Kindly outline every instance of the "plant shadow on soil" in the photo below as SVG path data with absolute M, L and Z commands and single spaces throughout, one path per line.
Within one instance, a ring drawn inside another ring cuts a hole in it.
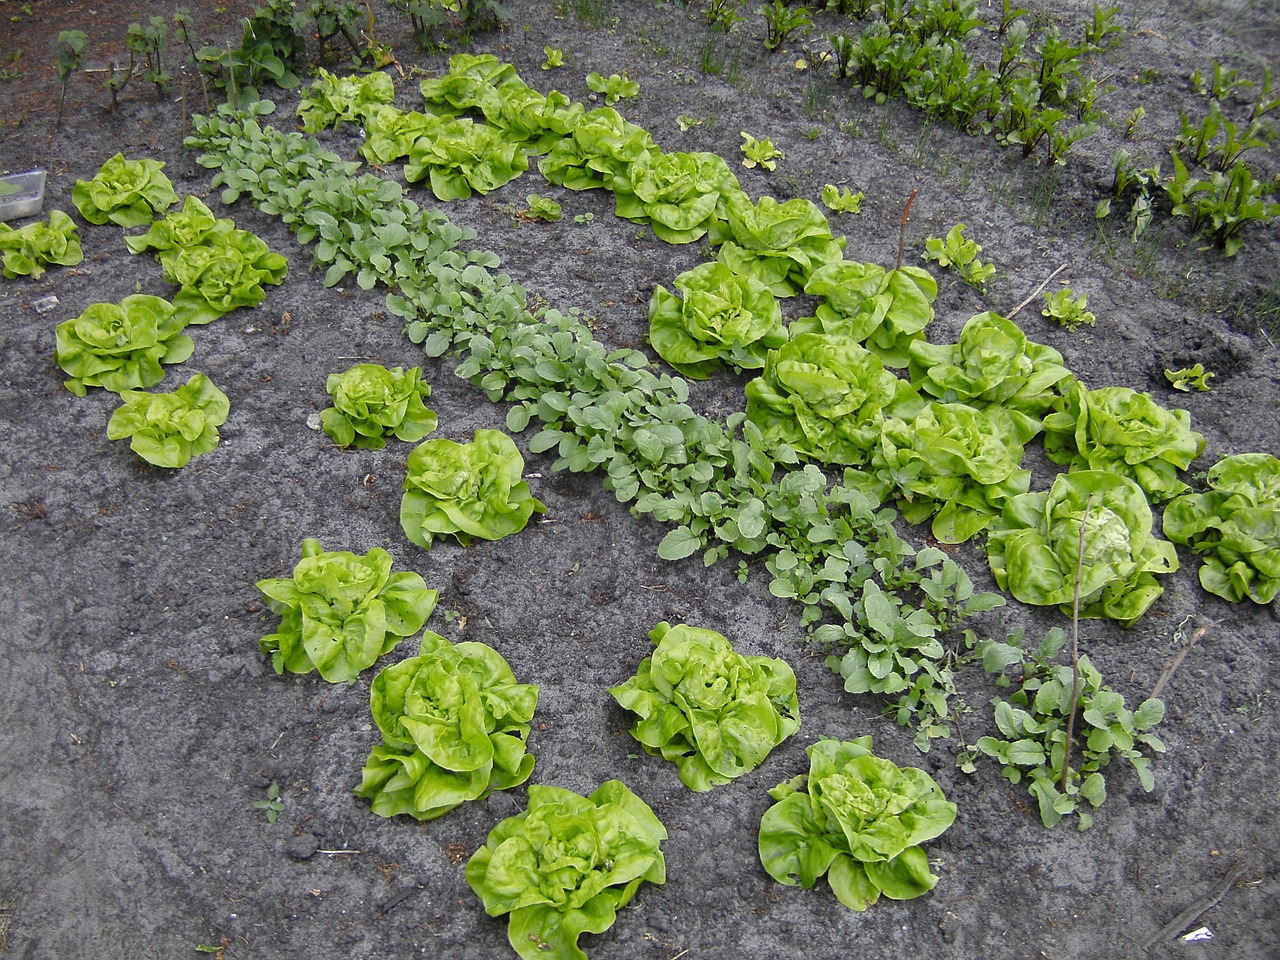
M 97 954 L 177 958 L 208 946 L 233 957 L 510 957 L 504 920 L 488 918 L 463 878 L 465 860 L 498 821 L 524 807 L 523 789 L 497 794 L 427 824 L 377 818 L 350 792 L 377 737 L 368 709 L 370 673 L 348 686 L 274 675 L 256 640 L 275 627 L 253 584 L 291 570 L 304 536 L 359 553 L 380 545 L 442 593 L 429 629 L 494 645 L 522 680 L 542 685 L 530 748 L 538 760 L 532 781 L 588 792 L 608 778 L 622 778 L 667 824 L 668 883 L 644 888 L 606 933 L 582 940 L 592 958 L 906 958 L 1272 957 L 1280 941 L 1280 848 L 1272 799 L 1280 746 L 1280 632 L 1274 607 L 1229 606 L 1201 591 L 1189 552 L 1152 611 L 1129 631 L 1092 620 L 1082 625 L 1082 646 L 1110 682 L 1136 705 L 1178 652 L 1179 625 L 1210 625 L 1163 692 L 1168 711 L 1153 793 L 1117 765 L 1093 830 L 1044 829 L 1028 796 L 990 764 L 961 775 L 947 742 L 921 756 L 875 698 L 846 695 L 760 569 L 740 585 L 732 562 L 659 561 L 663 528 L 620 505 L 595 477 L 553 473 L 548 456 L 526 457 L 533 492 L 549 506 L 544 520 L 501 542 L 420 550 L 405 539 L 397 517 L 408 445 L 345 453 L 309 424 L 328 401 L 324 378 L 356 361 L 423 367 L 444 437 L 505 426 L 505 411 L 409 342 L 377 292 L 327 288 L 282 224 L 242 204 L 224 210 L 181 136 L 201 97 L 160 102 L 138 82 L 112 115 L 96 74 L 75 78 L 61 130 L 51 137 L 56 31 L 80 24 L 99 63 L 138 13 L 130 4 L 1 3 L 0 50 L 21 50 L 16 78 L 0 81 L 0 170 L 50 169 L 45 209 L 71 210 L 70 188 L 116 153 L 164 160 L 180 196 L 193 192 L 289 257 L 291 276 L 264 303 L 198 330 L 196 355 L 164 384 L 200 369 L 232 397 L 220 448 L 178 472 L 150 468 L 105 435 L 110 396 L 72 397 L 54 363 L 54 325 L 98 301 L 170 291 L 152 258 L 128 255 L 117 227 L 82 227 L 84 264 L 0 285 L 4 558 L 14 576 L 1 604 L 5 668 L 0 674 L 0 945 L 22 960 Z M 917 187 L 907 257 L 960 221 L 1000 271 L 983 296 L 944 273 L 932 339 L 953 341 L 967 316 L 984 309 L 1010 310 L 1059 265 L 1099 318 L 1097 327 L 1069 334 L 1026 309 L 1019 321 L 1091 386 L 1128 385 L 1189 411 L 1209 445 L 1201 469 L 1222 453 L 1277 451 L 1276 228 L 1256 230 L 1230 261 L 1170 224 L 1135 247 L 1117 227 L 1095 224 L 1096 182 L 1108 179 L 1111 145 L 1084 146 L 1055 177 L 997 147 L 830 83 L 810 88 L 794 69 L 795 47 L 766 53 L 757 16 L 728 40 L 707 33 L 694 5 L 515 3 L 507 29 L 475 37 L 467 51 L 496 53 L 532 85 L 586 100 L 585 74 L 627 71 L 643 94 L 619 108 L 668 149 L 715 150 L 736 166 L 742 131 L 770 138 L 787 154 L 775 172 L 737 170 L 749 194 L 816 198 L 828 181 L 866 192 L 862 213 L 837 218 L 850 259 L 892 263 L 904 196 Z M 928 896 L 853 914 L 821 883 L 811 892 L 774 884 L 758 863 L 755 833 L 772 785 L 806 770 L 805 745 L 870 734 L 880 755 L 929 770 L 960 809 L 956 825 L 927 847 L 941 881 Z M 703 795 L 683 788 L 673 766 L 642 754 L 606 689 L 632 675 L 661 619 L 718 629 L 745 652 L 786 658 L 798 675 L 803 728 L 752 775 Z M 532 172 L 486 198 L 443 208 L 517 279 L 557 308 L 581 307 L 608 345 L 644 347 L 649 293 L 703 259 L 706 250 L 671 247 L 613 216 L 609 197 L 558 190 Z M 1177 0 L 1145 6 L 1140 25 L 1104 60 L 1119 117 L 1143 101 L 1149 129 L 1173 135 L 1188 73 L 1209 55 L 1274 58 L 1280 21 L 1274 3 L 1242 3 L 1225 12 Z M 416 107 L 418 77 L 445 71 L 448 52 L 418 53 L 406 27 L 389 15 L 379 37 L 396 49 L 398 103 Z M 1040 636 L 1063 617 L 1012 603 L 979 623 L 985 634 Z M 248 2 L 186 4 L 211 38 L 233 42 Z M 960 675 L 971 740 L 989 727 L 990 679 L 973 667 Z M 1218 375 L 1211 394 L 1173 395 L 1161 371 L 1200 360 Z M 535 190 L 565 204 L 561 224 L 519 224 L 507 212 Z M 740 380 L 723 376 L 698 389 L 694 401 L 716 415 L 740 405 Z M 957 551 L 980 588 L 994 588 L 980 549 Z M 1064 24 L 1082 24 L 1090 7 L 1075 1 L 1052 8 Z M 542 73 L 543 46 L 563 48 L 567 69 Z M 290 125 L 297 93 L 277 93 L 276 124 Z M 276 783 L 283 808 L 272 823 L 258 806 Z M 325 143 L 350 156 L 359 142 L 339 132 Z M 1176 940 L 1197 925 L 1212 930 L 1212 941 Z M 1176 39 L 1195 21 L 1199 47 Z

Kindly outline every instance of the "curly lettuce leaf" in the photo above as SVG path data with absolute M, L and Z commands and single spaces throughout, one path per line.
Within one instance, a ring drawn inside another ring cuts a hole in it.
M 523 960 L 587 960 L 577 942 L 582 933 L 604 933 L 616 919 L 616 912 L 631 901 L 642 882 L 665 883 L 665 858 L 659 846 L 668 833 L 650 807 L 621 782 L 612 779 L 585 798 L 567 789 L 541 785 L 529 786 L 529 808 L 497 825 L 490 833 L 485 845 L 468 862 L 465 877 L 491 917 L 509 914 L 508 939 Z
M 857 466 L 868 462 L 879 444 L 882 423 L 887 415 L 911 419 L 924 403 L 911 385 L 884 369 L 881 359 L 848 337 L 808 333 L 797 336 L 767 355 L 763 374 L 746 385 L 747 415 L 772 445 L 789 445 L 802 456 L 820 462 Z
M 527 153 L 522 145 L 506 138 L 501 130 L 466 118 L 447 120 L 430 131 L 430 135 L 417 138 L 410 146 L 404 169 L 405 178 L 410 182 L 428 179 L 432 192 L 441 201 L 467 199 L 474 192 L 484 195 L 511 181 L 529 168 Z
M 1048 492 L 1032 492 L 1010 498 L 990 532 L 987 548 L 989 563 L 999 586 L 1023 602 L 1038 605 L 1056 605 L 1069 616 L 1073 609 L 1078 568 L 1081 617 L 1107 617 L 1131 627 L 1164 591 L 1155 576 L 1177 570 L 1178 562 L 1173 544 L 1152 534 L 1153 520 L 1148 500 L 1136 482 L 1116 472 L 1080 471 L 1059 475 Z
M 83 253 L 75 222 L 62 210 L 52 210 L 48 222 L 36 222 L 15 230 L 0 222 L 0 252 L 3 256 L 3 274 L 8 280 L 24 275 L 36 280 L 45 273 L 48 265 L 72 266 L 83 262 Z
M 1183 409 L 1168 410 L 1158 405 L 1150 395 L 1124 387 L 1106 387 L 1093 390 L 1076 381 L 1069 392 L 1055 403 L 1055 409 L 1043 421 L 1046 454 L 1053 462 L 1067 466 L 1069 470 L 1110 471 L 1133 480 L 1157 503 L 1185 492 L 1189 487 L 1176 475 L 1204 452 L 1205 438 L 1191 429 L 1190 414 Z
M 887 366 L 907 367 L 909 347 L 924 338 L 924 329 L 934 318 L 933 303 L 937 295 L 937 283 L 926 270 L 910 266 L 887 271 L 877 265 L 856 263 L 837 259 L 819 266 L 804 285 L 804 292 L 824 298 L 812 318 L 805 318 L 793 325 L 793 334 L 815 332 L 851 337 L 879 355 Z
M 956 344 L 933 344 L 920 339 L 909 346 L 911 380 L 920 390 L 946 402 L 960 402 L 975 406 L 999 405 L 1038 418 L 1043 417 L 1055 400 L 1074 385 L 1074 379 L 1064 364 L 1062 355 L 1051 347 L 1030 341 L 1015 323 L 993 312 L 983 312 L 969 318 Z
M 107 435 L 110 440 L 130 439 L 130 447 L 143 459 L 154 465 L 171 468 L 182 468 L 194 457 L 214 451 L 220 440 L 218 427 L 226 421 L 230 407 L 229 398 L 203 374 L 194 374 L 185 385 L 170 393 L 152 393 L 130 390 L 121 392 L 122 404 L 113 414 L 108 424 Z
M 335 683 L 352 680 L 405 638 L 420 631 L 437 603 L 438 591 L 427 588 L 421 576 L 411 572 L 391 573 L 392 557 L 384 550 L 375 547 L 362 557 L 348 551 L 324 551 L 318 540 L 308 538 L 302 542 L 301 557 L 291 577 L 262 579 L 256 584 L 268 607 L 283 618 L 276 632 L 260 639 L 261 652 L 271 655 L 275 671 L 305 674 L 318 671 L 324 680 Z
M 170 272 L 170 266 L 185 249 L 200 245 L 212 245 L 214 235 L 228 233 L 234 229 L 234 222 L 228 218 L 217 218 L 199 197 L 190 194 L 185 200 L 182 209 L 170 212 L 167 216 L 153 222 L 145 234 L 125 237 L 126 246 L 133 254 L 154 251 L 166 272 Z
M 804 198 L 795 198 L 781 203 L 765 195 L 754 204 L 744 192 L 726 191 L 723 212 L 724 222 L 711 241 L 720 245 L 716 257 L 738 273 L 754 276 L 766 284 L 778 297 L 790 297 L 803 289 L 814 272 L 824 265 L 841 260 L 846 239 L 833 237 L 828 220 L 814 203 Z
M 258 306 L 266 297 L 264 285 L 277 285 L 283 282 L 288 270 L 288 260 L 282 255 L 271 251 L 264 241 L 249 231 L 231 229 L 225 232 L 213 231 L 207 234 L 201 244 L 182 248 L 167 262 L 161 257 L 166 279 L 182 287 L 172 302 L 189 324 L 206 324 L 238 308 Z
M 443 438 L 425 441 L 410 454 L 401 509 L 401 525 L 410 540 L 428 550 L 436 537 L 453 536 L 465 546 L 475 539 L 496 540 L 524 529 L 533 513 L 545 513 L 546 507 L 534 497 L 522 476 L 524 461 L 512 438 L 498 430 L 477 430 L 472 443 L 462 444 Z
M 377 107 L 393 103 L 395 95 L 394 82 L 388 73 L 377 71 L 361 76 L 338 76 L 318 67 L 312 83 L 302 97 L 297 110 L 304 132 L 313 134 L 343 122 L 361 124 Z
M 711 262 L 700 265 L 678 276 L 674 284 L 684 295 L 682 299 L 661 286 L 656 287 L 650 303 L 650 341 L 658 355 L 684 376 L 694 379 L 705 379 L 726 363 L 737 370 L 764 368 L 767 351 L 787 343 L 788 337 L 780 308 L 768 287 L 751 277 L 736 274 L 721 262 Z
M 738 181 L 724 160 L 718 154 L 652 151 L 640 154 L 627 169 L 629 185 L 615 184 L 617 215 L 635 222 L 649 224 L 658 238 L 670 243 L 683 244 L 701 239 L 723 218 L 724 196 L 733 191 L 742 192 Z
M 651 657 L 643 659 L 635 676 L 609 691 L 620 705 L 640 717 L 630 731 L 648 753 L 676 762 L 682 781 L 692 790 L 705 791 L 743 775 L 758 767 L 773 749 L 800 727 L 795 675 L 786 661 L 762 656 L 745 656 L 736 652 L 726 638 L 713 630 L 662 622 L 649 634 L 657 647 Z
M 178 198 L 168 177 L 162 173 L 165 163 L 149 159 L 127 160 L 119 153 L 104 163 L 91 180 L 78 180 L 72 188 L 72 201 L 85 219 L 94 224 L 114 223 L 125 228 L 141 226 L 150 223 L 157 212 L 165 210 L 177 202 Z
M 355 446 L 362 449 L 382 449 L 388 434 L 408 443 L 419 441 L 436 429 L 438 417 L 422 403 L 432 390 L 421 378 L 421 369 L 417 367 L 388 369 L 378 364 L 356 364 L 343 373 L 329 375 L 325 385 L 335 405 L 323 411 L 321 417 L 323 429 L 340 447 Z
M 758 841 L 760 859 L 767 872 L 781 883 L 811 888 L 824 873 L 837 898 L 850 909 L 864 912 L 882 896 L 898 900 L 912 899 L 930 891 L 937 882 L 921 844 L 940 835 L 955 821 L 956 805 L 946 800 L 938 785 L 923 769 L 900 767 L 871 753 L 871 737 L 863 737 L 850 741 L 823 739 L 809 748 L 810 773 L 780 784 L 769 792 L 777 802 L 762 817 Z
M 644 154 L 661 152 L 656 142 L 646 130 L 626 120 L 611 107 L 605 106 L 583 114 L 569 134 L 555 144 L 538 163 L 538 169 L 549 182 L 575 190 L 602 188 L 625 194 L 631 191 L 630 169 Z
M 99 386 L 114 392 L 151 387 L 164 378 L 162 365 L 184 362 L 194 352 L 194 340 L 182 333 L 187 321 L 177 313 L 173 304 L 155 296 L 136 294 L 125 298 L 119 304 L 101 303 L 91 305 L 77 318 L 60 323 L 55 330 L 57 363 L 69 377 L 65 385 L 74 395 L 85 396 L 89 386 Z
M 384 668 L 375 678 L 371 690 L 371 711 L 385 742 L 373 750 L 363 770 L 361 784 L 353 792 L 371 801 L 372 812 L 385 818 L 405 813 L 421 820 L 435 819 L 464 803 L 526 782 L 536 762 L 525 748 L 538 695 L 538 686 L 519 683 L 506 661 L 488 645 L 472 642 L 453 644 L 429 630 L 423 634 L 418 656 Z
M 1203 558 L 1198 577 L 1205 590 L 1235 603 L 1246 599 L 1259 604 L 1271 603 L 1280 591 L 1280 460 L 1270 454 L 1254 453 L 1224 457 L 1207 472 L 1208 491 L 1184 494 L 1167 505 L 1163 519 L 1163 531 L 1171 541 L 1189 546 Z

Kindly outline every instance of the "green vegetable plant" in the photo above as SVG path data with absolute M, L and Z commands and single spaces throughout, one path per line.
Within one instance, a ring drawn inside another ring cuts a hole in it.
M 936 281 L 924 268 L 908 266 L 887 270 L 875 264 L 865 264 L 832 257 L 815 268 L 804 284 L 804 292 L 823 298 L 812 318 L 802 318 L 791 325 L 792 335 L 817 332 L 835 336 L 849 337 L 864 344 L 888 366 L 905 368 L 909 363 L 909 351 L 912 345 L 924 339 L 925 329 L 934 317 L 933 304 L 938 292 Z
M 299 75 L 306 57 L 306 42 L 299 30 L 299 24 L 293 3 L 284 4 L 273 0 L 265 7 L 258 7 L 252 16 L 242 19 L 242 41 L 238 47 L 207 45 L 195 52 L 198 65 L 215 86 L 226 89 L 229 101 L 240 108 L 258 100 L 260 91 L 267 82 L 283 89 L 293 89 L 302 82 Z
M 1270 454 L 1254 453 L 1224 457 L 1207 471 L 1207 490 L 1202 493 L 1187 493 L 1170 502 L 1164 511 L 1163 531 L 1171 541 L 1189 546 L 1203 558 L 1198 580 L 1206 591 L 1235 603 L 1246 599 L 1259 604 L 1271 603 L 1280 591 L 1280 461 Z
M 1179 565 L 1173 544 L 1155 536 L 1150 506 L 1141 488 L 1133 480 L 1110 471 L 1082 470 L 1058 475 L 1048 491 L 1024 493 L 1006 500 L 1000 517 L 990 528 L 987 548 L 988 560 L 998 585 L 1022 602 L 1035 605 L 1055 605 L 1070 616 L 1078 590 L 1080 617 L 1110 617 L 1126 627 L 1132 626 L 1164 591 L 1156 576 L 1175 571 Z
M 306 674 L 316 671 L 331 684 L 352 680 L 406 638 L 420 631 L 437 603 L 438 591 L 427 588 L 422 576 L 412 572 L 391 573 L 392 556 L 377 546 L 361 557 L 349 551 L 324 551 L 319 541 L 308 537 L 301 544 L 301 558 L 290 577 L 260 579 L 256 585 L 270 610 L 282 618 L 276 631 L 260 639 L 261 652 L 270 655 L 276 672 Z
M 508 939 L 515 952 L 525 960 L 587 960 L 577 941 L 583 933 L 602 933 L 613 924 L 618 910 L 630 903 L 643 882 L 665 883 L 665 859 L 659 847 L 668 833 L 651 808 L 620 781 L 610 779 L 585 798 L 562 787 L 530 785 L 528 809 L 499 823 L 466 865 L 466 881 L 482 900 L 489 917 L 508 915 Z
M 344 373 L 328 375 L 326 387 L 335 404 L 321 413 L 322 427 L 338 446 L 365 449 L 382 449 L 388 435 L 403 441 L 418 442 L 437 428 L 438 417 L 422 403 L 431 393 L 430 385 L 422 380 L 420 367 L 387 369 L 379 364 L 355 364 Z
M 128 160 L 121 154 L 117 154 L 104 163 L 91 180 L 77 180 L 72 189 L 72 200 L 84 219 L 94 224 L 104 224 L 109 221 L 125 228 L 149 224 L 156 214 L 175 204 L 178 199 L 171 182 L 163 173 L 164 163 L 150 159 Z
M 563 215 L 562 205 L 554 199 L 536 194 L 529 194 L 526 199 L 529 207 L 517 212 L 518 219 L 525 221 L 539 221 L 552 222 L 560 220 Z
M 182 468 L 193 458 L 214 451 L 220 440 L 218 427 L 226 421 L 230 407 L 229 398 L 203 374 L 194 374 L 185 385 L 170 393 L 151 393 L 126 389 L 121 394 L 122 405 L 113 413 L 107 428 L 108 440 L 130 439 L 130 448 L 148 463 L 167 468 Z
M 526 782 L 536 761 L 525 749 L 539 687 L 518 682 L 508 663 L 492 647 L 476 642 L 453 643 L 430 631 L 424 631 L 418 655 L 382 669 L 374 679 L 371 690 L 371 710 L 384 742 L 372 750 L 354 794 L 370 800 L 373 813 L 387 818 L 405 813 L 423 821 L 439 817 L 464 803 Z
M 1103 771 L 1117 758 L 1128 759 L 1147 793 L 1155 786 L 1148 753 L 1164 753 L 1165 745 L 1153 731 L 1165 716 L 1162 700 L 1149 697 L 1135 709 L 1127 708 L 1124 697 L 1107 685 L 1087 656 L 1079 656 L 1077 664 L 1053 662 L 1069 639 L 1064 631 L 1054 627 L 1034 652 L 1024 650 L 1018 645 L 987 641 L 976 648 L 988 672 L 999 674 L 1004 686 L 1009 683 L 1005 669 L 1021 676 L 1019 688 L 1007 699 L 992 699 L 998 736 L 984 736 L 957 757 L 962 770 L 973 773 L 978 755 L 993 757 L 1002 765 L 1002 773 L 1013 785 L 1026 780 L 1029 794 L 1036 799 L 1043 824 L 1050 828 L 1073 813 L 1082 832 L 1093 825 L 1093 811 L 1105 801 L 1107 792 Z
M 484 195 L 511 181 L 529 168 L 527 153 L 521 144 L 508 138 L 502 130 L 464 117 L 446 121 L 433 129 L 430 136 L 417 137 L 410 146 L 404 169 L 405 178 L 411 183 L 427 179 L 436 198 L 445 201 L 468 198 L 475 192 Z
M 612 106 L 622 99 L 630 99 L 638 96 L 640 92 L 639 82 L 629 79 L 626 74 L 613 74 L 606 78 L 597 72 L 592 72 L 586 76 L 586 84 L 592 90 L 605 96 L 606 105 Z
M 742 165 L 748 168 L 759 166 L 771 171 L 776 169 L 776 160 L 785 158 L 785 154 L 773 145 L 769 138 L 757 139 L 744 131 L 740 134 L 744 140 L 741 148 L 744 158 Z
M 925 260 L 936 261 L 943 268 L 954 267 L 965 283 L 980 289 L 996 272 L 995 265 L 979 261 L 978 254 L 982 248 L 979 244 L 964 237 L 965 223 L 956 223 L 944 238 L 929 237 L 926 242 Z
M 744 6 L 744 0 L 707 0 L 702 8 L 702 18 L 713 28 L 728 34 L 736 24 L 743 22 L 746 18 L 743 12 Z
M 1049 459 L 1072 470 L 1108 471 L 1134 479 L 1153 502 L 1162 502 L 1187 490 L 1187 485 L 1177 477 L 1204 451 L 1205 438 L 1192 430 L 1188 411 L 1163 409 L 1150 395 L 1124 387 L 1108 387 L 1092 390 L 1076 381 L 1043 420 L 1046 453 Z
M 626 170 L 625 177 L 618 177 L 613 182 L 617 215 L 635 222 L 648 224 L 659 239 L 669 243 L 690 243 L 719 229 L 725 219 L 725 206 L 741 193 L 741 187 L 725 161 L 716 154 L 704 152 L 668 152 L 650 150 L 639 154 Z
M 544 46 L 544 60 L 541 66 L 543 70 L 549 70 L 558 68 L 564 66 L 564 54 L 563 50 L 549 46 Z
M 161 253 L 165 279 L 181 287 L 173 301 L 175 307 L 189 324 L 206 324 L 238 308 L 257 306 L 266 298 L 265 285 L 277 285 L 283 282 L 288 270 L 288 258 L 272 251 L 263 240 L 249 231 L 233 229 L 207 233 L 200 243 L 184 247 L 167 257 Z
M 85 396 L 89 386 L 99 386 L 117 393 L 133 389 L 144 389 L 160 382 L 164 376 L 162 365 L 184 362 L 194 352 L 194 341 L 182 332 L 187 323 L 170 302 L 151 295 L 136 294 L 126 297 L 119 304 L 99 303 L 89 306 L 79 317 L 59 324 L 55 330 L 57 363 L 69 377 L 64 386 L 77 396 Z
M 824 738 L 808 748 L 810 770 L 768 791 L 777 802 L 765 812 L 760 825 L 758 844 L 760 859 L 767 872 L 781 883 L 812 888 L 824 874 L 835 896 L 849 909 L 861 912 L 876 904 L 881 895 L 894 900 L 914 899 L 928 892 L 938 883 L 922 844 L 939 836 L 955 821 L 956 805 L 946 800 L 938 784 L 921 768 L 899 766 L 872 753 L 872 737 L 867 736 L 845 742 Z
M 808 6 L 789 5 L 782 0 L 773 0 L 772 4 L 765 4 L 756 9 L 756 14 L 764 17 L 767 29 L 764 44 L 766 49 L 772 51 L 778 49 L 788 38 L 813 24 Z
M 142 78 L 155 86 L 158 100 L 163 98 L 168 84 L 172 78 L 163 63 L 163 49 L 167 41 L 169 28 L 167 20 L 163 16 L 152 15 L 145 24 L 135 22 L 128 25 L 126 43 L 132 54 L 140 60 Z
M 428 550 L 437 537 L 452 536 L 465 546 L 475 539 L 496 540 L 524 529 L 533 513 L 544 513 L 547 507 L 533 496 L 527 482 L 522 479 L 524 461 L 512 438 L 498 430 L 477 430 L 471 443 L 463 444 L 442 438 L 425 441 L 410 454 L 401 509 L 401 525 L 410 540 Z
M 676 762 L 682 781 L 693 791 L 706 791 L 744 775 L 759 766 L 774 748 L 800 727 L 795 674 L 785 661 L 775 658 L 739 654 L 724 636 L 708 629 L 662 622 L 649 634 L 657 649 L 642 661 L 635 676 L 609 691 L 621 706 L 639 717 L 630 731 L 649 754 Z
M 269 824 L 275 823 L 279 815 L 287 809 L 286 804 L 280 799 L 281 791 L 278 783 L 272 782 L 268 788 L 266 799 L 255 801 L 252 805 L 253 809 L 263 812 Z M 212 948 L 208 952 L 214 952 Z
M 682 298 L 658 285 L 650 302 L 650 342 L 658 354 L 680 373 L 692 379 L 704 379 L 725 363 L 736 370 L 764 368 L 767 351 L 785 344 L 788 338 L 781 311 L 773 294 L 765 284 L 753 277 L 736 274 L 722 262 L 709 262 L 678 275 L 674 285 L 683 294 Z
M 60 129 L 67 87 L 73 74 L 83 65 L 83 52 L 88 40 L 87 34 L 79 30 L 65 30 L 60 32 L 57 38 L 56 64 L 60 83 L 60 89 L 55 127 L 55 131 Z
M 226 233 L 235 229 L 234 222 L 228 218 L 218 218 L 200 198 L 188 194 L 181 209 L 171 211 L 164 217 L 152 222 L 145 234 L 125 236 L 125 244 L 133 254 L 153 252 L 167 271 L 183 250 L 200 245 L 213 244 L 212 235 Z
M 37 279 L 44 274 L 48 265 L 72 266 L 83 262 L 83 253 L 75 222 L 62 210 L 52 210 L 48 221 L 34 223 L 15 229 L 0 222 L 0 253 L 3 257 L 3 274 L 8 279 L 26 276 Z
M 1043 316 L 1049 317 L 1068 329 L 1073 330 L 1083 325 L 1093 326 L 1096 322 L 1096 316 L 1087 310 L 1087 296 L 1083 294 L 1076 296 L 1072 288 L 1064 288 L 1051 294 L 1045 294 L 1046 305 L 1041 312 Z
M 1190 367 L 1177 370 L 1165 370 L 1164 375 L 1174 389 L 1183 392 L 1194 390 L 1207 393 L 1211 388 L 1208 381 L 1216 375 L 1212 372 L 1206 371 L 1202 363 L 1197 363 Z
M 851 188 L 846 187 L 842 188 L 832 184 L 828 184 L 823 187 L 821 198 L 826 207 L 836 213 L 858 213 L 865 196 L 861 191 L 854 193 Z
M 389 74 L 379 71 L 362 76 L 338 76 L 319 67 L 313 81 L 303 94 L 298 107 L 298 114 L 306 133 L 315 133 L 344 122 L 362 126 L 371 114 L 381 105 L 388 105 L 394 102 L 395 92 L 393 80 Z

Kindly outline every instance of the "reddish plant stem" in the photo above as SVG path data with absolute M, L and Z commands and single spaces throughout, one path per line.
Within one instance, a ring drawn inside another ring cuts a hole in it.
M 897 261 L 895 269 L 900 270 L 902 266 L 904 255 L 906 228 L 909 220 L 909 215 L 912 204 L 918 193 L 918 189 L 913 189 L 906 203 L 902 217 L 900 227 L 900 234 Z

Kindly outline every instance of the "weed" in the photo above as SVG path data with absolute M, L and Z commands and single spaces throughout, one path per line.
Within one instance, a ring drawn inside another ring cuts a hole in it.
M 264 813 L 269 823 L 275 823 L 280 813 L 287 809 L 285 804 L 280 798 L 280 786 L 274 782 L 268 787 L 266 799 L 257 801 L 252 804 L 253 808 Z
M 804 6 L 788 6 L 784 0 L 772 0 L 772 5 L 767 4 L 757 8 L 756 13 L 765 17 L 767 32 L 764 42 L 765 48 L 771 51 L 778 49 L 789 37 L 812 24 L 809 8 Z

